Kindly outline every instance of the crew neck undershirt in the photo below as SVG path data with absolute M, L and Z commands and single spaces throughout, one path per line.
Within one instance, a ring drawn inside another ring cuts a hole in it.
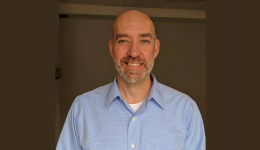
M 144 100 L 138 103 L 133 104 L 129 104 L 135 112 L 136 112 L 141 105 L 144 101 Z

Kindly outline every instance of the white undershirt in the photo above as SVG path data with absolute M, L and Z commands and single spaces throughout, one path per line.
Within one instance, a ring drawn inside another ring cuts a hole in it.
M 142 101 L 138 103 L 133 104 L 129 104 L 135 112 L 136 112 L 143 102 L 145 100 Z

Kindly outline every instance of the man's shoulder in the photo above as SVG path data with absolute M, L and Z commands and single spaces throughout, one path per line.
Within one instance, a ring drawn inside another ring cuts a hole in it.
M 90 101 L 94 101 L 103 100 L 109 91 L 110 88 L 112 84 L 112 83 L 113 82 L 109 83 L 105 85 L 104 85 L 92 90 L 79 95 L 76 97 L 75 101 L 82 103 L 83 102 Z
M 168 93 L 167 94 L 178 96 L 182 96 L 190 98 L 189 97 L 188 95 L 173 88 L 158 82 L 158 84 L 160 88 L 162 93 L 164 94 Z
M 179 102 L 188 104 L 186 103 L 195 103 L 195 101 L 188 95 L 173 88 L 158 82 L 159 87 L 162 95 L 166 101 L 173 101 L 178 103 Z

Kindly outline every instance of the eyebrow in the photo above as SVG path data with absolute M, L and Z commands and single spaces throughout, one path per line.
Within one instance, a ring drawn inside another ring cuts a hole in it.
M 152 38 L 152 35 L 150 33 L 146 33 L 144 34 L 139 34 L 140 37 L 148 37 Z
M 116 36 L 116 40 L 123 37 L 129 37 L 128 34 L 117 34 Z M 145 33 L 143 34 L 139 34 L 140 37 L 147 37 L 152 38 L 152 35 L 149 33 Z
M 119 38 L 126 37 L 130 37 L 126 34 L 117 34 L 116 36 L 116 40 Z

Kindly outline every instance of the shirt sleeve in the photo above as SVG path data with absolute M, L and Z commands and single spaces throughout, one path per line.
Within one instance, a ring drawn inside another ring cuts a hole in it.
M 69 111 L 65 122 L 61 133 L 57 144 L 56 150 L 82 150 L 82 148 L 79 143 L 79 139 L 77 131 L 77 121 L 78 109 L 76 106 L 76 100 L 75 100 L 72 105 Z
M 185 146 L 184 150 L 206 150 L 205 135 L 204 127 L 201 115 L 196 103 L 192 100 L 191 99 L 186 115 L 186 128 L 187 134 L 185 142 Z

